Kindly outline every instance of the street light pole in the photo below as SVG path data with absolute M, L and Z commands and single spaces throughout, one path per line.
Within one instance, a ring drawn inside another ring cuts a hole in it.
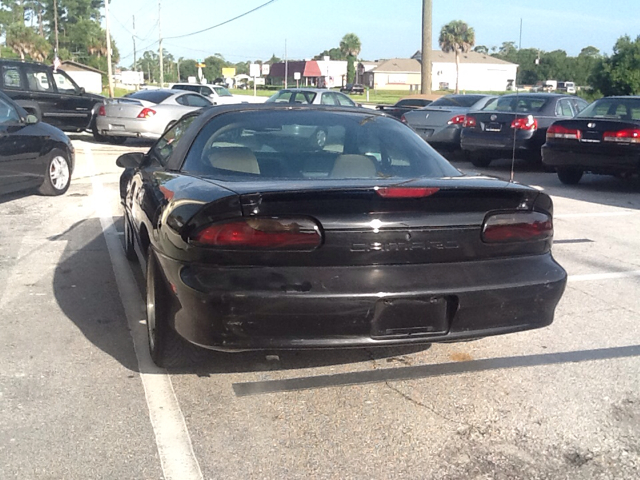
M 160 79 L 160 87 L 163 88 L 164 86 L 163 58 L 162 38 L 161 27 L 161 0 L 158 0 L 158 17 L 159 39 L 159 65 L 160 73 L 159 71 Z
M 110 34 L 109 7 L 109 0 L 105 0 L 105 13 L 106 35 L 107 59 L 107 71 L 108 77 L 109 97 L 112 98 L 114 97 L 114 91 L 112 71 L 111 39 Z
M 432 0 L 423 0 L 422 38 L 422 45 L 421 80 L 421 94 L 432 94 L 431 63 L 432 41 Z

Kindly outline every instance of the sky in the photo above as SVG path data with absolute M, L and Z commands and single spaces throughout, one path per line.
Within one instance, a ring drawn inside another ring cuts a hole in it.
M 231 62 L 267 60 L 274 54 L 279 57 L 288 59 L 309 59 L 323 51 L 338 46 L 345 33 L 355 33 L 361 41 L 360 59 L 374 60 L 398 57 L 409 58 L 421 47 L 422 0 L 276 0 L 246 16 L 203 33 L 179 39 L 168 38 L 194 32 L 219 24 L 264 4 L 269 0 L 161 0 L 160 25 L 164 39 L 163 47 L 176 57 L 199 59 L 218 53 Z M 536 48 L 546 51 L 561 49 L 575 57 L 585 46 L 595 46 L 603 53 L 610 54 L 617 39 L 626 34 L 634 38 L 640 34 L 640 1 L 636 0 L 565 0 L 561 2 L 520 2 L 496 0 L 433 0 L 433 48 L 438 49 L 437 40 L 441 27 L 452 20 L 463 20 L 475 29 L 476 45 L 498 47 L 506 41 L 520 42 L 520 23 L 522 18 L 522 48 Z M 135 15 L 138 57 L 146 50 L 158 51 L 158 0 L 110 0 L 111 31 L 121 55 L 120 65 L 128 67 L 133 63 L 132 21 Z

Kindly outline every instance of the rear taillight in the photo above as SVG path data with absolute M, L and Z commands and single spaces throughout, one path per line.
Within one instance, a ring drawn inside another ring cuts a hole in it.
M 537 120 L 531 115 L 521 118 L 517 118 L 513 120 L 511 124 L 511 128 L 518 130 L 536 130 L 538 126 Z
M 468 115 L 464 116 L 463 122 L 462 124 L 464 128 L 472 128 L 476 126 L 477 124 L 476 118 L 472 116 Z
M 405 123 L 406 124 L 408 123 L 404 114 L 400 117 L 401 122 Z
M 453 117 L 447 122 L 449 125 L 456 124 L 464 124 L 466 116 L 464 115 L 457 115 Z
M 485 220 L 482 231 L 482 241 L 488 243 L 501 243 L 550 239 L 553 235 L 553 225 L 551 216 L 547 214 L 539 212 L 513 212 L 509 213 L 499 213 L 488 216 Z
M 267 217 L 263 218 L 249 218 L 214 224 L 197 231 L 191 238 L 194 243 L 204 246 L 228 249 L 256 249 L 279 250 L 311 250 L 320 246 L 322 242 L 322 235 L 319 227 L 313 220 L 301 218 L 290 218 Z
M 617 131 L 608 131 L 603 134 L 603 140 L 608 142 L 629 143 L 640 143 L 640 129 L 625 129 Z
M 98 115 L 101 116 L 106 116 L 106 110 L 104 105 L 100 105 L 98 112 Z
M 138 118 L 144 119 L 153 117 L 156 113 L 156 111 L 152 109 L 148 108 L 143 108 L 140 112 L 137 117 Z
M 421 198 L 429 196 L 439 191 L 439 188 L 419 187 L 380 187 L 375 189 L 378 195 L 384 198 Z
M 564 127 L 563 125 L 552 125 L 547 129 L 546 139 L 567 139 L 580 140 L 582 136 L 581 131 L 577 129 Z

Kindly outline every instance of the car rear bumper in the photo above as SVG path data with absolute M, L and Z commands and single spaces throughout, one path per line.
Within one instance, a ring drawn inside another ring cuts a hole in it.
M 460 138 L 461 128 L 457 125 L 450 125 L 444 128 L 440 126 L 433 128 L 427 126 L 423 127 L 414 127 L 415 131 L 425 140 L 434 147 L 460 147 Z
M 99 133 L 104 136 L 132 137 L 154 139 L 159 138 L 162 134 L 167 126 L 166 122 L 159 122 L 156 118 L 146 119 L 114 118 L 105 117 L 97 117 L 96 124 Z
M 614 151 L 613 149 L 599 153 L 576 152 L 570 149 L 549 148 L 546 144 L 542 148 L 542 158 L 543 164 L 552 167 L 579 169 L 586 171 L 597 173 L 640 173 L 640 155 L 622 151 Z
M 159 260 L 180 304 L 174 326 L 177 332 L 190 342 L 212 349 L 235 350 L 285 348 L 357 347 L 462 340 L 543 327 L 552 323 L 555 308 L 565 288 L 566 272 L 549 254 L 524 257 L 449 264 L 330 267 L 221 267 L 183 264 L 163 256 Z
M 466 151 L 475 152 L 479 151 L 501 153 L 507 152 L 512 153 L 514 146 L 513 130 L 511 128 L 509 134 L 502 134 L 504 133 L 495 134 L 470 130 L 465 130 L 460 137 L 461 148 Z M 526 131 L 518 131 L 515 140 L 515 151 L 539 151 L 540 145 L 536 140 L 534 132 Z

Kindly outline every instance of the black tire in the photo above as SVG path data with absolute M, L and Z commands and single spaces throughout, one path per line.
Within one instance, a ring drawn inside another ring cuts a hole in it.
M 328 134 L 326 130 L 322 128 L 318 128 L 313 134 L 311 138 L 311 143 L 314 148 L 318 148 L 323 149 L 326 144 Z
M 133 261 L 137 260 L 137 257 L 134 244 L 135 240 L 132 227 L 131 222 L 125 209 L 125 212 L 123 217 L 124 225 L 124 250 L 126 258 L 130 261 Z
M 64 194 L 69 188 L 71 181 L 71 165 L 69 155 L 61 150 L 57 149 L 53 149 L 49 155 L 46 164 L 46 169 L 44 173 L 44 180 L 42 184 L 39 188 L 39 193 L 48 196 L 56 196 Z
M 109 143 L 113 144 L 114 145 L 121 145 L 125 143 L 127 139 L 127 137 L 119 136 L 108 136 L 107 138 Z
M 468 160 L 474 166 L 478 168 L 485 168 L 489 166 L 492 160 L 485 155 L 475 152 L 465 151 L 465 155 Z
M 147 326 L 150 356 L 157 366 L 165 368 L 178 368 L 192 365 L 200 359 L 202 349 L 184 340 L 173 328 L 173 318 L 177 310 L 175 297 L 168 289 L 154 253 L 150 247 L 147 262 Z
M 582 170 L 569 168 L 557 168 L 557 174 L 559 179 L 563 184 L 570 185 L 574 185 L 578 184 L 582 177 L 584 172 Z
M 108 142 L 109 138 L 105 136 L 100 134 L 97 127 L 96 121 L 95 117 L 92 121 L 91 125 L 91 129 L 94 140 L 100 143 L 104 143 Z

